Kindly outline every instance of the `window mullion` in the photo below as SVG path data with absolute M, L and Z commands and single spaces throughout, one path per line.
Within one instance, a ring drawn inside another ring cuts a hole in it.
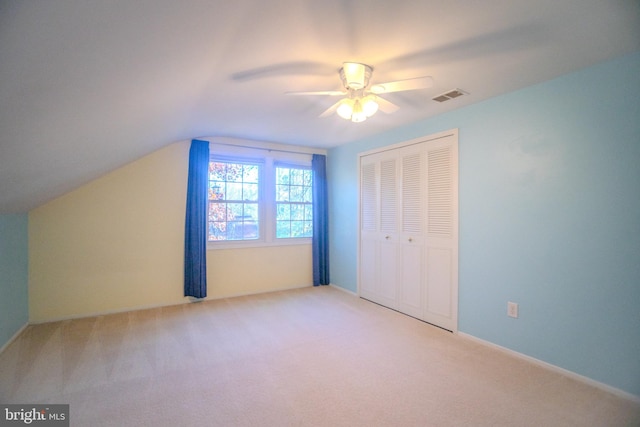
M 275 239 L 276 218 L 275 189 L 275 171 L 274 162 L 272 157 L 267 156 L 265 159 L 265 165 L 263 179 L 264 184 L 262 194 L 263 194 L 264 228 L 265 235 L 264 236 L 266 242 L 273 242 Z

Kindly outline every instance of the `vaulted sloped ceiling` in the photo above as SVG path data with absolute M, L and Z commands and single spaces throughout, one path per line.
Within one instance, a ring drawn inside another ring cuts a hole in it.
M 568 73 L 595 63 L 640 50 L 640 2 L 633 0 L 497 0 L 477 1 L 395 0 L 272 0 L 60 0 L 32 1 L 2 0 L 0 8 L 0 213 L 24 212 L 120 166 L 171 143 L 200 136 L 228 136 L 318 147 L 331 147 L 397 127 Z M 341 89 L 337 71 L 344 61 L 364 62 L 374 67 L 374 81 L 381 82 L 427 75 L 434 77 L 433 88 L 387 95 L 400 109 L 394 114 L 379 113 L 364 123 L 351 123 L 335 116 L 317 118 L 336 98 L 284 96 L 285 91 Z M 433 97 L 458 87 L 470 95 L 443 103 L 432 102 Z

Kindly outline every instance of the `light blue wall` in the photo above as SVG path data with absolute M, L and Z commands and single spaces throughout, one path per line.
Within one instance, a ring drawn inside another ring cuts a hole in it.
M 0 215 L 0 349 L 23 326 L 28 322 L 28 214 L 18 214 L 16 215 Z
M 372 138 L 335 148 L 328 153 L 331 217 L 331 277 L 334 284 L 356 291 L 357 221 L 357 152 L 454 128 L 459 128 L 459 201 L 460 205 L 459 290 L 459 331 L 478 337 L 640 396 L 640 52 L 508 94 Z M 520 316 L 517 320 L 506 316 L 507 301 L 519 302 Z

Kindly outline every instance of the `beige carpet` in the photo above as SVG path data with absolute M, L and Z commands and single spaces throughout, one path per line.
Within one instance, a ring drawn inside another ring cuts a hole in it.
M 71 426 L 537 426 L 640 426 L 640 405 L 421 322 L 329 287 L 320 287 L 281 292 L 29 326 L 0 356 L 0 401 L 4 403 L 70 403 Z

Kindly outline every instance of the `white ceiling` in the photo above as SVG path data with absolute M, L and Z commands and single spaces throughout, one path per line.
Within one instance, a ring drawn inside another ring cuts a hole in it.
M 25 212 L 92 179 L 173 142 L 200 136 L 227 136 L 327 148 L 381 132 L 562 75 L 605 60 L 640 50 L 640 2 L 636 0 L 448 0 L 361 0 L 58 0 L 36 1 L 0 0 L 0 213 Z M 350 123 L 334 115 L 323 119 L 317 118 L 336 98 L 285 96 L 286 91 L 341 89 L 337 71 L 345 60 L 361 62 L 374 66 L 372 83 L 431 75 L 435 85 L 430 89 L 386 95 L 401 108 L 391 116 L 380 112 L 364 123 Z M 430 98 L 456 87 L 471 94 L 439 105 Z

